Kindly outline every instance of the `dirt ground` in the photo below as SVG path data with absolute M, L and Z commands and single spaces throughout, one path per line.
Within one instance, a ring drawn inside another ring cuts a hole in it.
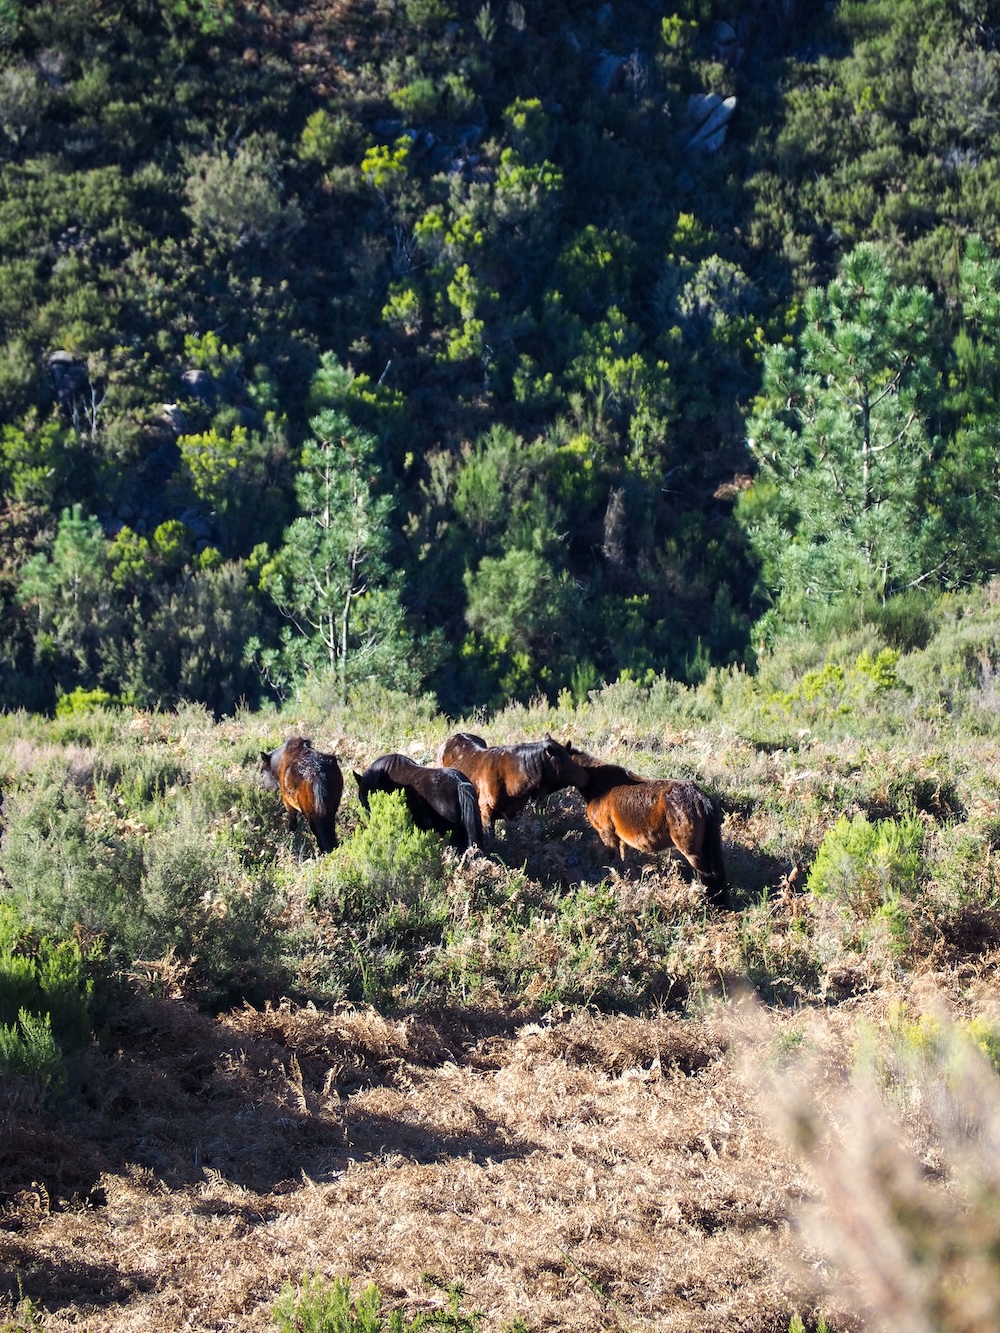
M 521 1317 L 529 1330 L 738 1330 L 785 1333 L 794 1312 L 810 1317 L 810 1266 L 791 1220 L 810 1183 L 763 1122 L 730 1041 L 732 1014 L 700 1018 L 544 1017 L 456 1013 L 392 1024 L 374 1013 L 283 1008 L 211 1019 L 176 1001 L 137 998 L 121 1029 L 117 1053 L 91 1053 L 78 1099 L 59 1113 L 34 1114 L 9 1088 L 2 1142 L 3 1182 L 0 1241 L 6 1293 L 32 1299 L 50 1330 L 258 1330 L 270 1327 L 276 1294 L 305 1272 L 350 1278 L 357 1292 L 372 1280 L 410 1315 L 446 1299 L 421 1276 L 464 1285 L 463 1310 L 480 1310 L 490 1331 Z

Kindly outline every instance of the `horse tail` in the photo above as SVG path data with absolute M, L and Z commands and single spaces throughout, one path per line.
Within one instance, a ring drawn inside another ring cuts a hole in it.
M 709 819 L 706 835 L 704 853 L 709 866 L 708 872 L 704 877 L 709 899 L 714 905 L 726 908 L 731 906 L 728 883 L 725 866 L 721 834 L 723 818 L 721 807 L 717 801 L 709 801 Z
M 336 805 L 339 801 L 329 780 L 331 767 L 324 761 L 310 766 L 309 780 L 305 785 L 311 799 L 307 818 L 321 852 L 329 853 L 338 846 L 335 828 Z
M 461 820 L 467 848 L 479 848 L 483 846 L 484 834 L 476 789 L 469 779 L 458 783 L 458 801 Z

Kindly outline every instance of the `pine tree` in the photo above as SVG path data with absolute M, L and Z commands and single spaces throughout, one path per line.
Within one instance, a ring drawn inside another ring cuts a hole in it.
M 269 677 L 289 685 L 314 670 L 337 674 L 342 695 L 345 699 L 350 680 L 371 675 L 388 684 L 410 684 L 412 674 L 405 657 L 404 615 L 389 560 L 394 496 L 380 492 L 377 439 L 357 429 L 344 413 L 327 408 L 310 422 L 314 437 L 305 443 L 295 484 L 300 514 L 286 530 L 281 550 L 262 574 L 262 582 L 288 622 L 279 654 L 262 652 L 255 642 L 249 646 Z
M 762 564 L 762 578 L 777 602 L 778 619 L 808 621 L 814 607 L 847 596 L 884 598 L 934 573 L 921 490 L 931 463 L 930 414 L 936 374 L 931 354 L 935 306 L 927 290 L 895 283 L 881 250 L 865 243 L 845 258 L 839 276 L 824 289 L 812 289 L 805 300 L 803 329 L 796 347 L 772 346 L 765 355 L 762 392 L 747 423 L 747 443 L 758 466 L 758 479 L 739 509 Z

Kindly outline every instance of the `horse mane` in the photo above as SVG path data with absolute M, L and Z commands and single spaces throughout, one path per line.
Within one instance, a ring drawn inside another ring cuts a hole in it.
M 638 774 L 620 765 L 608 763 L 596 757 L 574 748 L 571 752 L 571 757 L 588 775 L 587 785 L 581 789 L 587 800 L 594 799 L 604 794 L 609 790 L 618 786 L 633 786 L 647 781 Z
M 381 756 L 368 766 L 366 774 L 370 776 L 383 775 L 394 778 L 394 769 L 401 767 L 410 771 L 422 767 L 414 761 L 401 753 L 393 752 Z
M 545 778 L 544 765 L 544 760 L 547 742 L 527 742 L 513 746 L 499 748 L 505 748 L 518 756 L 524 765 L 528 779 L 532 784 L 541 783 Z

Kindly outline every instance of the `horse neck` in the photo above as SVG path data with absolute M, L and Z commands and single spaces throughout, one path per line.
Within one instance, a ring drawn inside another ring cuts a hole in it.
M 588 800 L 602 796 L 615 787 L 634 785 L 643 780 L 620 765 L 599 763 L 591 766 L 580 765 L 588 774 L 587 784 L 583 791 Z

